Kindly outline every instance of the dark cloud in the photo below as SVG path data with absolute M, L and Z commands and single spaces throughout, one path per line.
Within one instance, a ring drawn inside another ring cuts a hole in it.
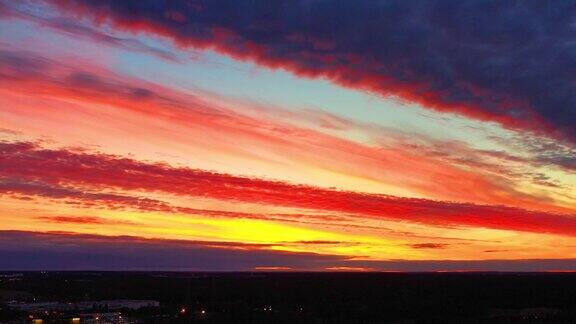
M 16 51 L 0 50 L 0 82 L 20 80 L 37 76 L 41 73 L 51 68 L 50 61 L 40 56 L 38 56 L 26 51 Z
M 350 244 L 350 242 L 335 241 L 323 240 L 304 240 L 300 241 L 296 241 L 287 242 L 285 243 L 289 243 L 304 244 L 309 245 L 331 245 L 346 244 Z
M 39 270 L 43 269 L 58 270 L 170 270 L 232 271 L 249 270 L 262 266 L 268 267 L 273 266 L 303 269 L 322 269 L 325 262 L 344 260 L 342 256 L 326 256 L 310 253 L 296 253 L 267 250 L 268 245 L 249 244 L 230 242 L 181 241 L 171 240 L 153 240 L 127 236 L 115 237 L 92 235 L 6 231 L 0 231 L 0 270 Z
M 525 152 L 531 155 L 530 160 L 533 165 L 538 166 L 551 166 L 568 172 L 572 172 L 576 171 L 576 146 L 540 137 L 530 136 L 518 136 L 505 139 L 493 136 L 492 139 L 503 145 L 512 149 Z
M 272 250 L 267 245 L 248 244 L 232 242 L 216 242 L 149 239 L 127 236 L 104 236 L 68 233 L 49 233 L 14 231 L 0 231 L 0 270 L 6 271 L 17 270 L 137 270 L 244 271 L 273 269 L 308 270 L 322 270 L 369 269 L 375 271 L 535 271 L 576 270 L 576 259 L 520 260 L 436 261 L 429 260 L 419 261 L 398 260 L 384 261 L 371 261 L 353 260 L 343 256 L 288 252 Z
M 99 225 L 137 225 L 137 223 L 132 222 L 128 221 L 114 220 L 93 216 L 84 216 L 78 215 L 74 216 L 66 215 L 61 215 L 59 216 L 41 216 L 35 218 L 43 221 L 55 223 L 70 224 Z
M 484 151 L 485 153 L 509 162 L 509 164 L 518 163 L 534 168 L 547 168 L 556 171 L 560 171 L 568 175 L 576 171 L 576 146 L 572 143 L 564 141 L 559 141 L 539 136 L 522 135 L 518 134 L 513 136 L 504 138 L 499 136 L 490 135 L 489 138 L 500 145 L 512 151 L 519 152 L 519 155 L 515 156 L 504 152 L 498 152 L 498 155 L 494 155 L 495 152 Z M 507 173 L 509 177 L 522 178 L 533 183 L 552 189 L 561 188 L 569 188 L 573 186 L 568 182 L 558 181 L 562 180 L 562 176 L 551 177 L 549 174 L 531 171 L 527 168 L 524 168 L 518 172 L 514 173 L 507 172 L 502 167 L 501 174 Z M 477 160 L 481 160 L 480 156 Z
M 66 86 L 77 89 L 79 91 L 89 91 L 95 93 L 107 93 L 105 94 L 136 100 L 144 100 L 154 98 L 160 98 L 154 92 L 148 89 L 139 87 L 134 87 L 123 84 L 110 79 L 103 78 L 96 74 L 83 71 L 72 71 L 65 79 L 63 83 Z
M 573 88 L 576 76 L 576 44 L 573 40 L 576 1 L 547 2 L 539 1 L 418 0 L 414 1 L 395 0 L 377 1 L 315 0 L 286 1 L 184 0 L 167 1 L 113 0 L 48 0 L 67 9 L 101 21 L 108 21 L 120 29 L 158 34 L 172 39 L 180 45 L 212 48 L 241 59 L 249 59 L 269 67 L 286 69 L 302 76 L 325 78 L 342 85 L 419 102 L 432 109 L 453 112 L 476 118 L 498 122 L 509 128 L 535 131 L 576 142 L 576 93 Z
M 441 243 L 417 243 L 413 244 L 409 244 L 410 247 L 416 249 L 442 249 L 446 248 L 449 244 Z

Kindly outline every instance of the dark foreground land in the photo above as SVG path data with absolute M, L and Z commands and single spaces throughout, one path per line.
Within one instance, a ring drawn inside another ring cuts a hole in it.
M 389 273 L 156 273 L 135 272 L 33 272 L 0 274 L 0 323 L 255 323 L 519 323 L 576 323 L 576 274 L 559 273 L 502 274 L 498 273 L 429 273 L 411 274 Z M 156 301 L 157 305 L 136 308 L 137 300 Z

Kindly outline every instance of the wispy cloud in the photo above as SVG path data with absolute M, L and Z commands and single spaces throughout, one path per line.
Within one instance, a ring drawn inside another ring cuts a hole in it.
M 123 220 L 116 220 L 108 219 L 100 217 L 92 216 L 84 216 L 78 215 L 74 216 L 62 215 L 57 215 L 55 216 L 40 216 L 36 218 L 40 220 L 44 221 L 56 223 L 72 224 L 95 225 L 137 225 L 137 223 Z
M 449 244 L 441 243 L 416 243 L 414 244 L 410 244 L 409 246 L 415 249 L 442 249 L 447 247 L 448 245 Z
M 43 28 L 47 28 L 51 30 L 102 45 L 116 47 L 130 51 L 138 52 L 149 55 L 168 61 L 177 63 L 181 62 L 181 58 L 173 52 L 149 45 L 137 39 L 124 37 L 115 36 L 92 27 L 89 25 L 80 21 L 66 17 L 58 16 L 43 16 L 39 15 L 19 9 L 14 3 L 7 3 L 4 1 L 0 1 L 0 15 L 7 19 L 18 19 L 31 22 Z

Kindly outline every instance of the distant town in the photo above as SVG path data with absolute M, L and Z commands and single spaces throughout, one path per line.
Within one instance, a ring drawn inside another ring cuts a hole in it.
M 71 323 L 131 323 L 135 321 L 122 313 L 124 311 L 133 312 L 158 309 L 160 305 L 159 301 L 145 300 L 103 300 L 99 301 L 65 302 L 38 302 L 34 301 L 30 302 L 10 301 L 6 303 L 7 307 L 15 311 L 28 314 L 28 318 L 32 323 L 39 324 L 46 322 L 63 321 L 67 321 Z
M 0 323 L 29 323 L 38 324 L 61 323 L 346 323 L 420 323 L 424 322 L 465 323 L 489 322 L 494 323 L 556 323 L 573 322 L 576 318 L 576 275 L 569 273 L 363 273 L 220 273 L 70 272 L 15 272 L 0 274 Z

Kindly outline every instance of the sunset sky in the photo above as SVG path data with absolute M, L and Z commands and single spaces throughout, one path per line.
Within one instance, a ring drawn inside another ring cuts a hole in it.
M 231 0 L 0 0 L 0 270 L 175 270 L 452 271 L 456 270 L 555 271 L 576 270 L 576 2 L 466 0 L 462 1 Z

